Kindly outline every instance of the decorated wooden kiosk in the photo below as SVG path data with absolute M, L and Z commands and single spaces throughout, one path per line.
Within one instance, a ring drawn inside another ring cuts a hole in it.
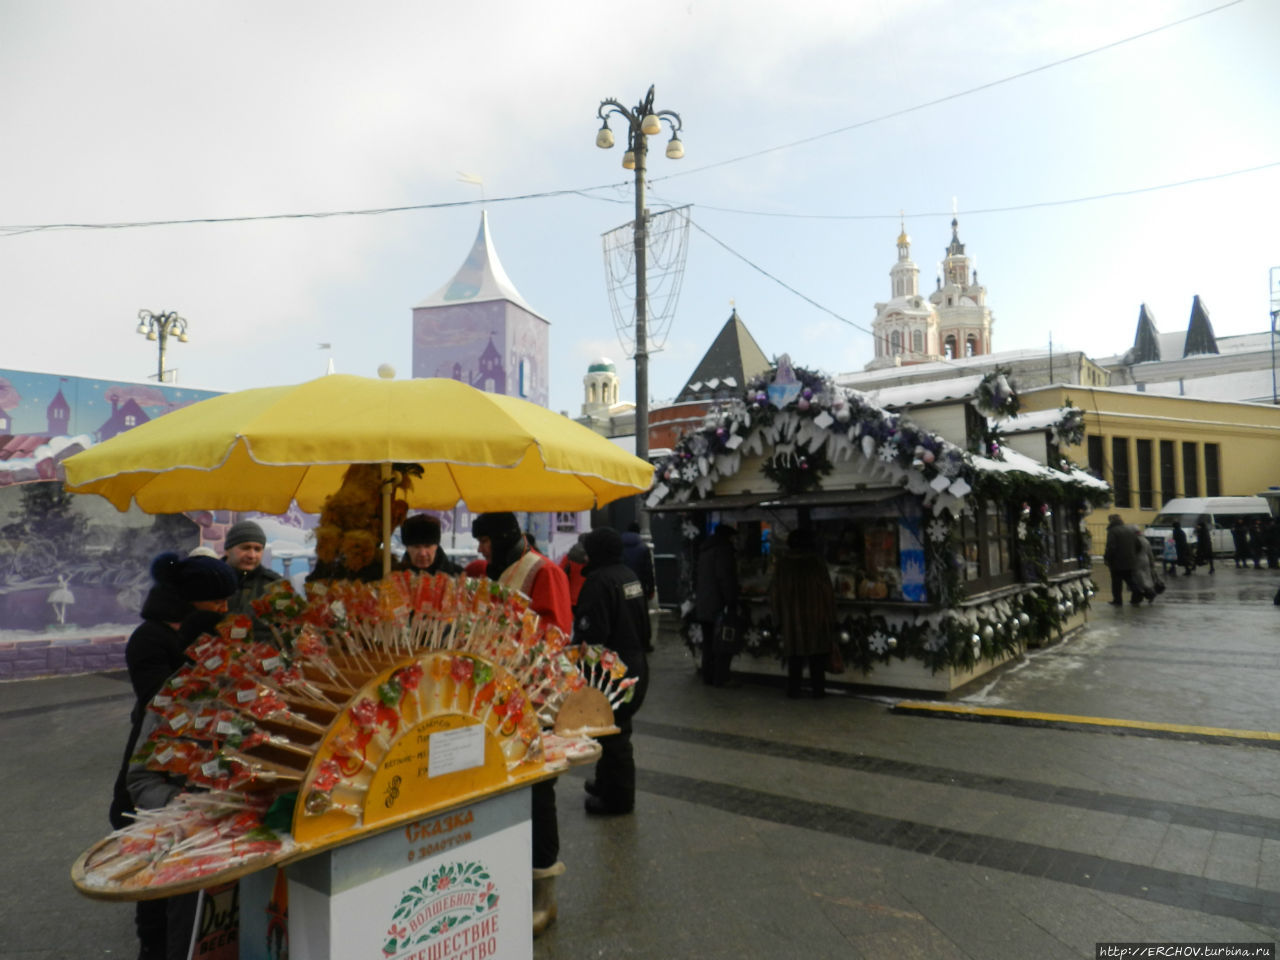
M 647 501 L 650 509 L 679 518 L 685 540 L 683 629 L 695 654 L 705 639 L 691 616 L 697 555 L 703 536 L 718 522 L 734 523 L 738 530 L 740 671 L 781 674 L 779 638 L 768 603 L 773 554 L 785 544 L 787 532 L 803 526 L 814 532 L 828 563 L 838 601 L 839 647 L 846 682 L 939 693 L 950 692 L 1031 647 L 1060 637 L 1083 622 L 1094 590 L 1083 518 L 1091 507 L 1110 501 L 1110 486 L 1067 462 L 1057 450 L 1083 432 L 1081 411 L 1068 407 L 1025 428 L 1017 422 L 1018 397 L 1003 371 L 975 379 L 963 396 L 902 413 L 892 412 L 814 372 L 794 367 L 784 355 L 770 373 L 748 385 L 743 395 L 712 409 L 701 429 L 683 438 L 657 469 L 657 482 Z
M 653 468 L 576 423 L 534 404 L 441 379 L 393 380 L 334 375 L 300 384 L 229 393 L 167 414 L 66 460 L 67 488 L 154 513 L 224 509 L 284 513 L 292 505 L 321 515 L 316 551 L 339 577 L 310 584 L 305 597 L 283 586 L 255 606 L 255 616 L 272 627 L 274 642 L 263 641 L 247 619 L 230 619 L 189 649 L 192 660 L 150 704 L 148 738 L 135 764 L 156 776 L 181 776 L 188 787 L 161 809 L 140 812 L 136 823 L 91 846 L 72 866 L 73 883 L 88 897 L 122 900 L 150 899 L 199 890 L 241 877 L 241 960 L 275 958 L 286 937 L 292 960 L 378 956 L 394 960 L 531 956 L 530 786 L 598 753 L 594 737 L 613 732 L 612 708 L 630 695 L 632 680 L 611 652 L 571 644 L 557 628 L 542 623 L 521 594 L 487 581 L 390 571 L 391 532 L 410 509 L 585 510 L 650 488 Z M 245 919 L 250 913 L 265 920 L 247 942 Z M 382 580 L 342 579 L 376 572 L 380 552 Z

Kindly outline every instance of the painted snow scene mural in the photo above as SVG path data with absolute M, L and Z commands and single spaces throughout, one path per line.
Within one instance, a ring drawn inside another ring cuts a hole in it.
M 212 513 L 152 516 L 134 508 L 122 514 L 102 498 L 76 496 L 63 490 L 63 459 L 180 407 L 217 395 L 214 391 L 89 379 L 0 369 L 0 678 L 73 668 L 74 651 L 64 649 L 60 655 L 26 642 L 20 654 L 14 641 L 45 637 L 55 640 L 105 638 L 130 632 L 138 623 L 138 612 L 150 583 L 149 566 L 153 557 L 164 550 L 188 551 L 206 540 L 219 540 L 231 517 Z M 91 670 L 110 665 L 102 649 L 82 664 Z

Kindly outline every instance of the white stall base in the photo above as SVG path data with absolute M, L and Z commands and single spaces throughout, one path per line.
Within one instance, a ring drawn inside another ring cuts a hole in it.
M 395 827 L 357 842 L 329 850 L 288 866 L 290 957 L 294 960 L 349 960 L 362 957 L 396 960 L 532 960 L 530 789 L 522 788 Z

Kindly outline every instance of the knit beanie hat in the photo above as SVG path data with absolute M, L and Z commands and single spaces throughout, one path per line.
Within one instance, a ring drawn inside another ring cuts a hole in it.
M 494 541 L 510 542 L 519 539 L 521 535 L 519 524 L 513 512 L 493 512 L 479 514 L 473 522 L 472 533 L 475 538 L 487 537 Z
M 439 545 L 441 538 L 441 528 L 439 522 L 434 518 L 426 514 L 417 514 L 406 519 L 401 528 L 401 541 L 405 547 L 419 545 L 424 546 Z
M 226 549 L 242 544 L 251 542 L 266 545 L 266 539 L 263 529 L 259 524 L 251 520 L 246 520 L 235 523 L 230 529 L 226 536 L 224 545 Z
M 169 588 L 178 596 L 189 602 L 224 599 L 231 596 L 237 589 L 237 577 L 230 567 L 220 559 L 201 556 L 182 558 L 176 553 L 168 552 L 156 557 L 152 564 L 151 574 L 158 585 Z
M 594 529 L 586 535 L 584 545 L 588 558 L 593 566 L 598 566 L 620 562 L 622 557 L 623 545 L 621 536 L 615 529 L 606 526 Z

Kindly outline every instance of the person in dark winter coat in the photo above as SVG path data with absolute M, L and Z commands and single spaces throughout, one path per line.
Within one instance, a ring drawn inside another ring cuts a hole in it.
M 1273 569 L 1280 568 L 1280 524 L 1273 519 L 1269 518 L 1262 521 L 1264 551 L 1268 568 Z
M 127 774 L 147 712 L 146 707 L 168 678 L 186 662 L 185 648 L 227 614 L 227 599 L 238 585 L 233 571 L 220 559 L 204 556 L 180 557 L 175 553 L 164 553 L 154 559 L 151 571 L 155 582 L 145 598 L 141 612 L 143 622 L 128 639 L 124 655 L 136 700 L 131 713 L 131 727 L 107 816 L 114 830 L 130 824 L 135 805 L 127 788 Z M 166 900 L 138 901 L 135 910 L 135 924 L 142 958 L 164 958 L 167 926 Z
M 642 705 L 649 680 L 644 646 L 649 634 L 649 614 L 643 586 L 634 572 L 623 560 L 623 538 L 609 526 L 590 531 L 584 544 L 589 560 L 575 618 L 575 640 L 591 645 L 599 645 L 616 652 L 627 668 L 627 674 L 638 679 L 631 701 L 620 705 L 613 715 L 621 733 L 600 738 L 602 751 L 593 780 L 587 782 L 586 812 L 593 814 L 627 814 L 635 808 L 635 764 L 631 741 L 632 718 Z
M 1206 521 L 1200 519 L 1195 526 L 1196 539 L 1195 554 L 1196 567 L 1207 562 L 1210 574 L 1215 573 L 1212 543 L 1210 530 Z
M 1264 537 L 1262 523 L 1256 518 L 1247 526 L 1249 551 L 1248 556 L 1252 561 L 1255 569 L 1260 569 L 1264 550 Z
M 1232 534 L 1235 566 L 1238 568 L 1247 567 L 1249 560 L 1249 541 L 1247 528 L 1243 518 L 1238 518 L 1232 527 Z
M 701 673 L 704 684 L 722 686 L 728 682 L 733 651 L 721 645 L 719 627 L 726 622 L 731 624 L 736 621 L 739 591 L 734 544 L 735 528 L 722 522 L 703 543 L 698 555 L 694 581 L 695 599 L 694 615 L 701 627 L 702 639 Z
M 642 537 L 639 524 L 633 522 L 622 535 L 623 549 L 623 561 L 636 575 L 644 589 L 646 602 L 652 606 L 656 593 L 656 580 L 653 553 Z M 654 651 L 652 632 L 645 640 L 645 652 Z M 651 617 L 651 631 L 656 627 L 656 621 Z
M 255 617 L 252 604 L 265 593 L 270 584 L 280 579 L 281 575 L 262 565 L 266 539 L 263 528 L 251 519 L 235 523 L 227 533 L 224 543 L 225 555 L 223 559 L 237 575 L 237 590 L 228 602 L 228 611 L 233 614 L 254 617 L 254 639 L 272 643 L 276 642 L 270 628 Z
M 441 527 L 436 519 L 426 514 L 419 514 L 407 518 L 402 524 L 400 532 L 401 540 L 405 547 L 405 553 L 397 565 L 398 569 L 433 575 L 437 573 L 455 575 L 461 572 L 461 567 L 451 561 L 441 545 Z
M 1183 567 L 1185 574 L 1190 576 L 1194 566 L 1185 530 L 1183 529 L 1179 520 L 1175 519 L 1172 523 L 1172 535 L 1175 545 L 1177 560 L 1177 566 Z M 1175 567 L 1171 575 L 1176 577 L 1177 571 Z
M 1119 514 L 1112 514 L 1109 518 L 1103 559 L 1111 574 L 1112 596 L 1111 605 L 1119 606 L 1123 605 L 1123 588 L 1127 585 L 1134 596 L 1138 598 L 1139 590 L 1134 581 L 1133 576 L 1139 548 L 1137 541 L 1142 537 L 1133 526 L 1124 524 Z
M 819 552 L 812 531 L 799 529 L 791 532 L 787 540 L 787 549 L 777 557 L 771 593 L 773 620 L 781 635 L 782 650 L 788 664 L 787 697 L 798 698 L 801 694 L 804 666 L 808 664 L 812 696 L 819 697 L 825 694 L 824 674 L 836 632 L 836 602 L 827 563 Z

